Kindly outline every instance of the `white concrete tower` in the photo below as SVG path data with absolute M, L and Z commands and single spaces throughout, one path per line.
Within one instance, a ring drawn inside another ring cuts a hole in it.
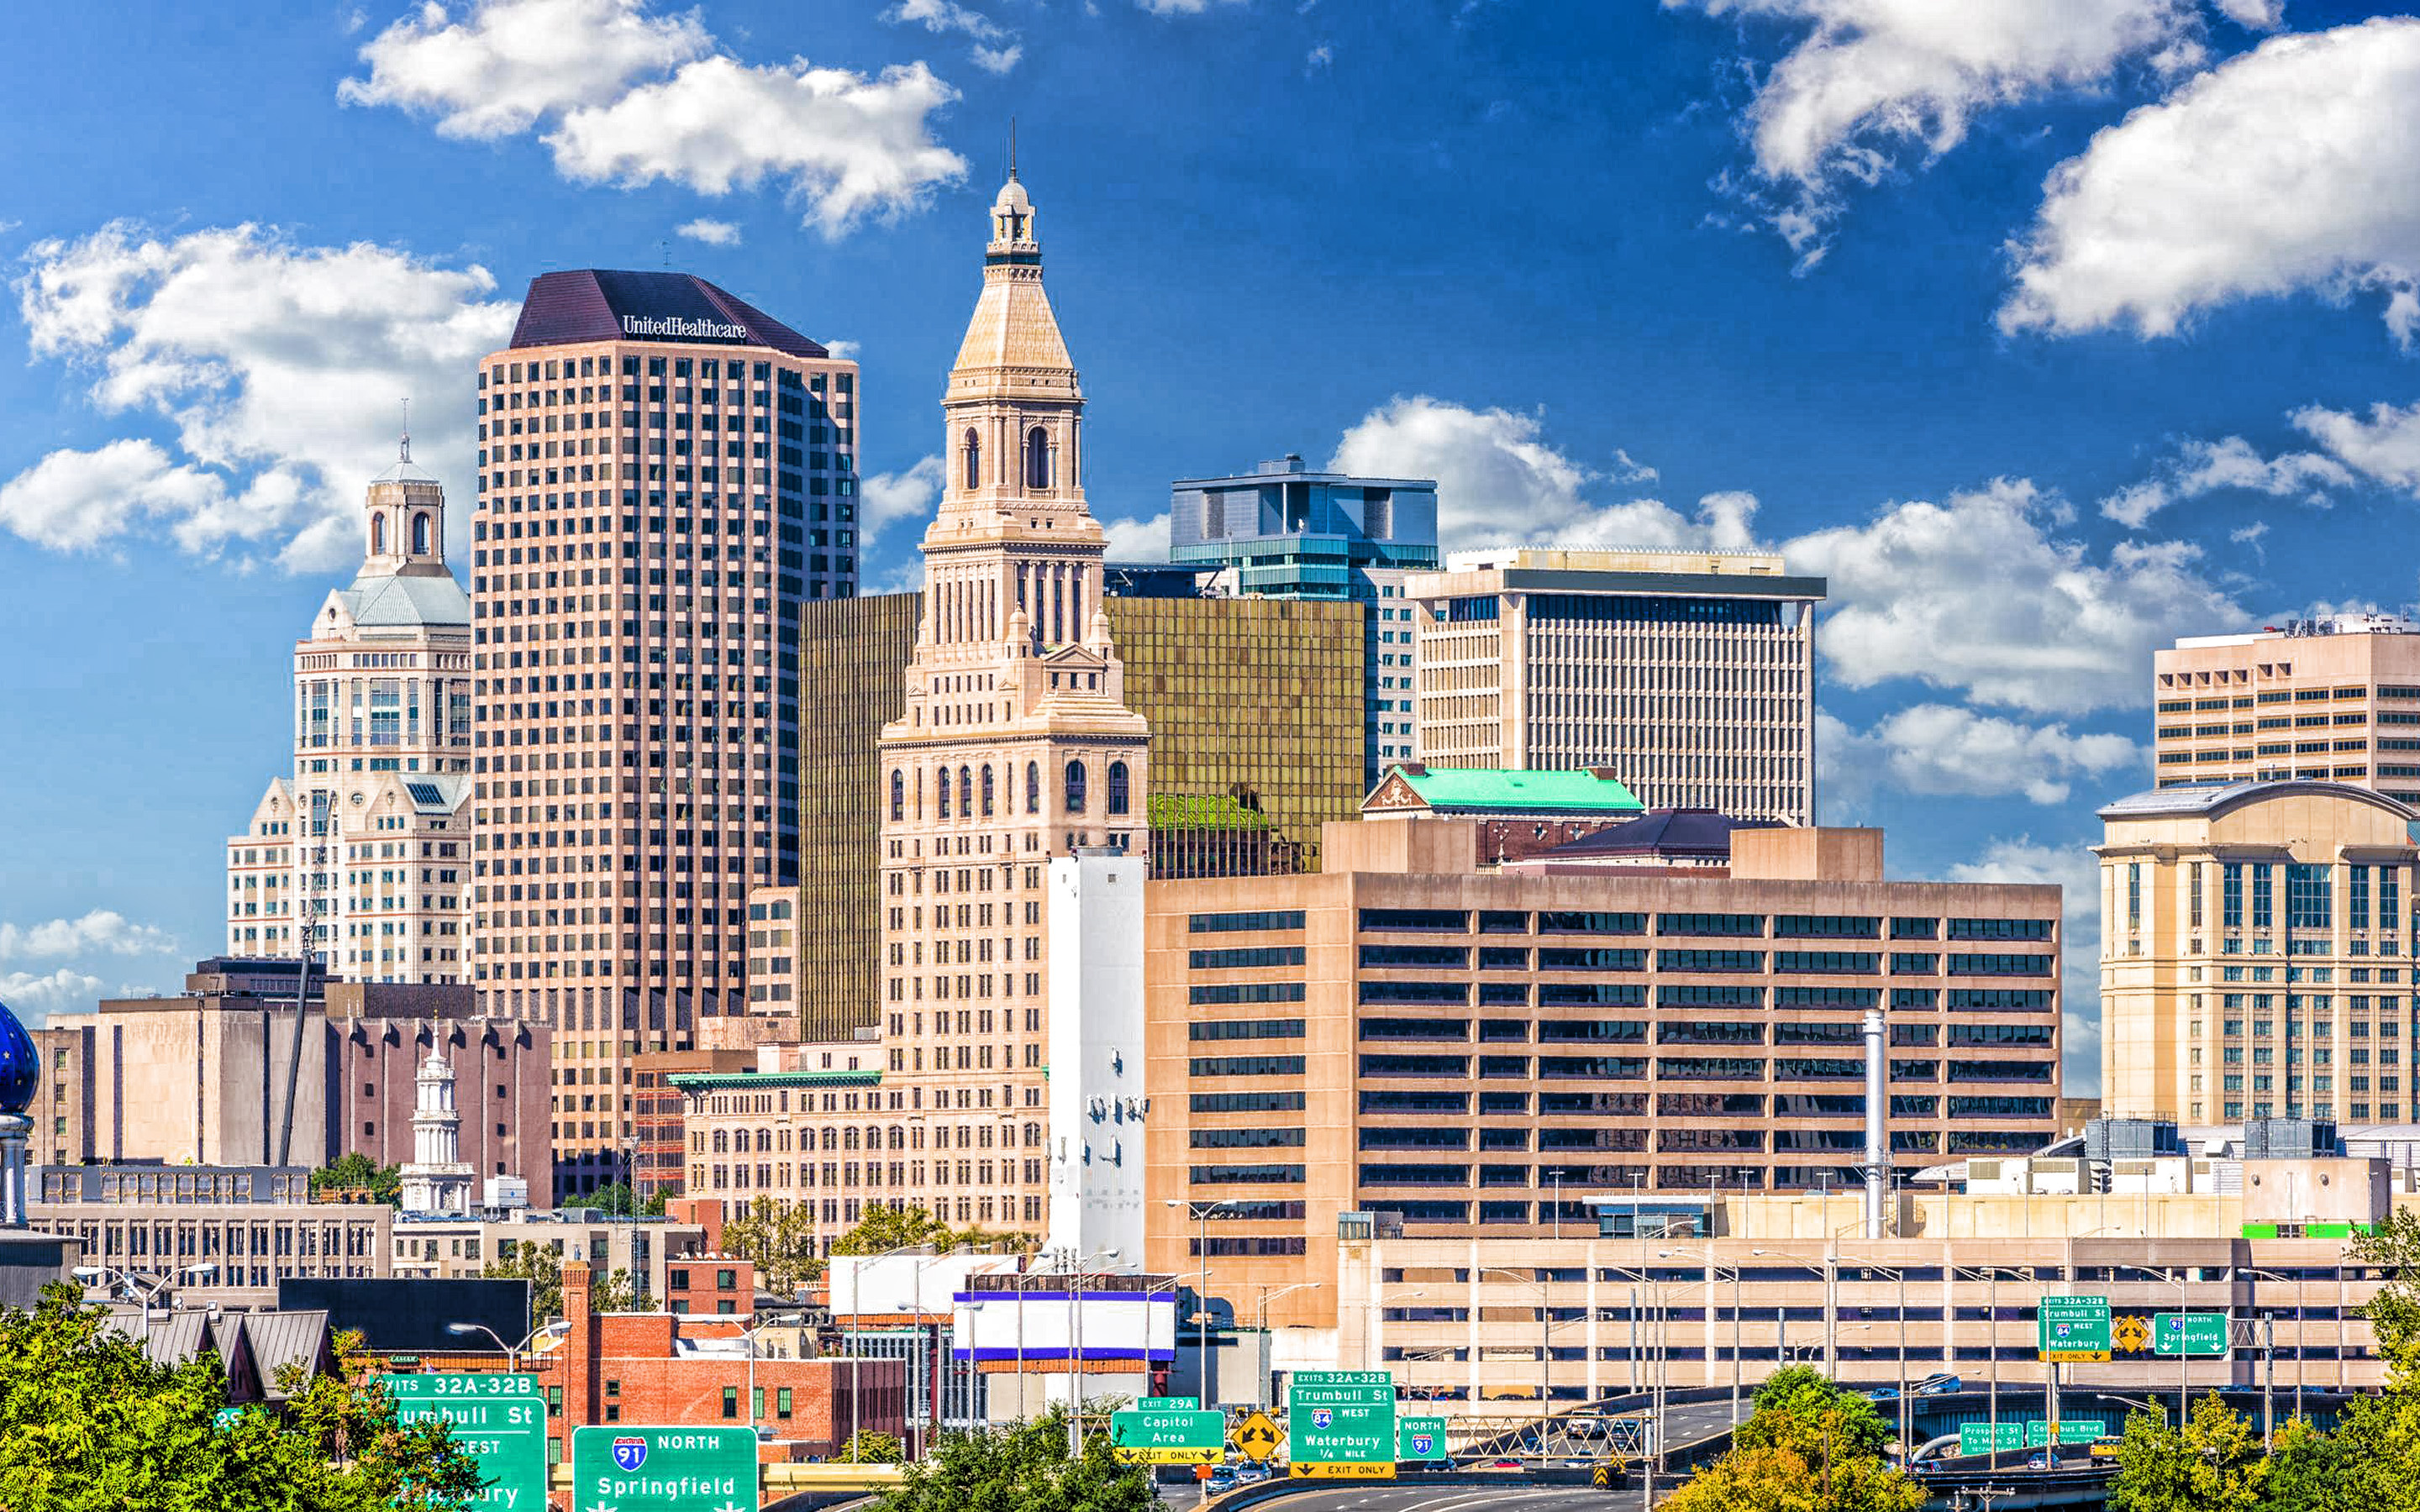
M 412 1119 L 414 1159 L 400 1169 L 402 1211 L 409 1212 L 468 1214 L 476 1178 L 473 1167 L 459 1161 L 459 1114 L 455 1104 L 456 1073 L 444 1054 L 444 1026 L 432 1023 L 429 1054 L 417 1072 L 415 1107 Z

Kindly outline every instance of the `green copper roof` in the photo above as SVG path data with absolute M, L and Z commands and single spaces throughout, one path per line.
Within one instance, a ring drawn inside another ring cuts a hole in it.
M 666 1078 L 669 1083 L 684 1092 L 740 1089 L 744 1090 L 872 1087 L 879 1084 L 882 1072 L 877 1070 L 832 1071 L 713 1073 L 676 1073 Z
M 1644 811 L 1644 805 L 1620 781 L 1581 771 L 1555 771 L 1428 767 L 1423 771 L 1399 766 L 1389 768 L 1388 778 L 1401 777 L 1432 810 L 1497 812 L 1573 811 L 1579 812 Z

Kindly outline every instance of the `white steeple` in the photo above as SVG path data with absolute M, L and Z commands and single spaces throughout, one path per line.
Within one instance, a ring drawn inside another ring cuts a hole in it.
M 459 1161 L 459 1116 L 455 1103 L 455 1073 L 443 1051 L 443 1027 L 432 1021 L 429 1054 L 417 1072 L 415 1109 L 412 1118 L 414 1159 L 400 1168 L 402 1209 L 408 1212 L 468 1214 L 476 1177 L 473 1167 Z

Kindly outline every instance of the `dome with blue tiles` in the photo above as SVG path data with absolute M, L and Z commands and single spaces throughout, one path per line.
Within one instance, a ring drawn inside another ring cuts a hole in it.
M 39 1077 L 39 1052 L 28 1032 L 4 1003 L 0 1003 L 0 1114 L 23 1115 L 34 1102 Z

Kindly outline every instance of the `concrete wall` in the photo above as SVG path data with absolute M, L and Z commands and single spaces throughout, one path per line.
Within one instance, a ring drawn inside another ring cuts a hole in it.
M 1094 1262 L 1113 1270 L 1137 1271 L 1142 1264 L 1147 1157 L 1143 959 L 1145 865 L 1140 857 L 1082 855 L 1050 861 L 1047 897 L 1048 972 L 1048 1242 L 1053 1248 L 1078 1257 L 1116 1256 Z

